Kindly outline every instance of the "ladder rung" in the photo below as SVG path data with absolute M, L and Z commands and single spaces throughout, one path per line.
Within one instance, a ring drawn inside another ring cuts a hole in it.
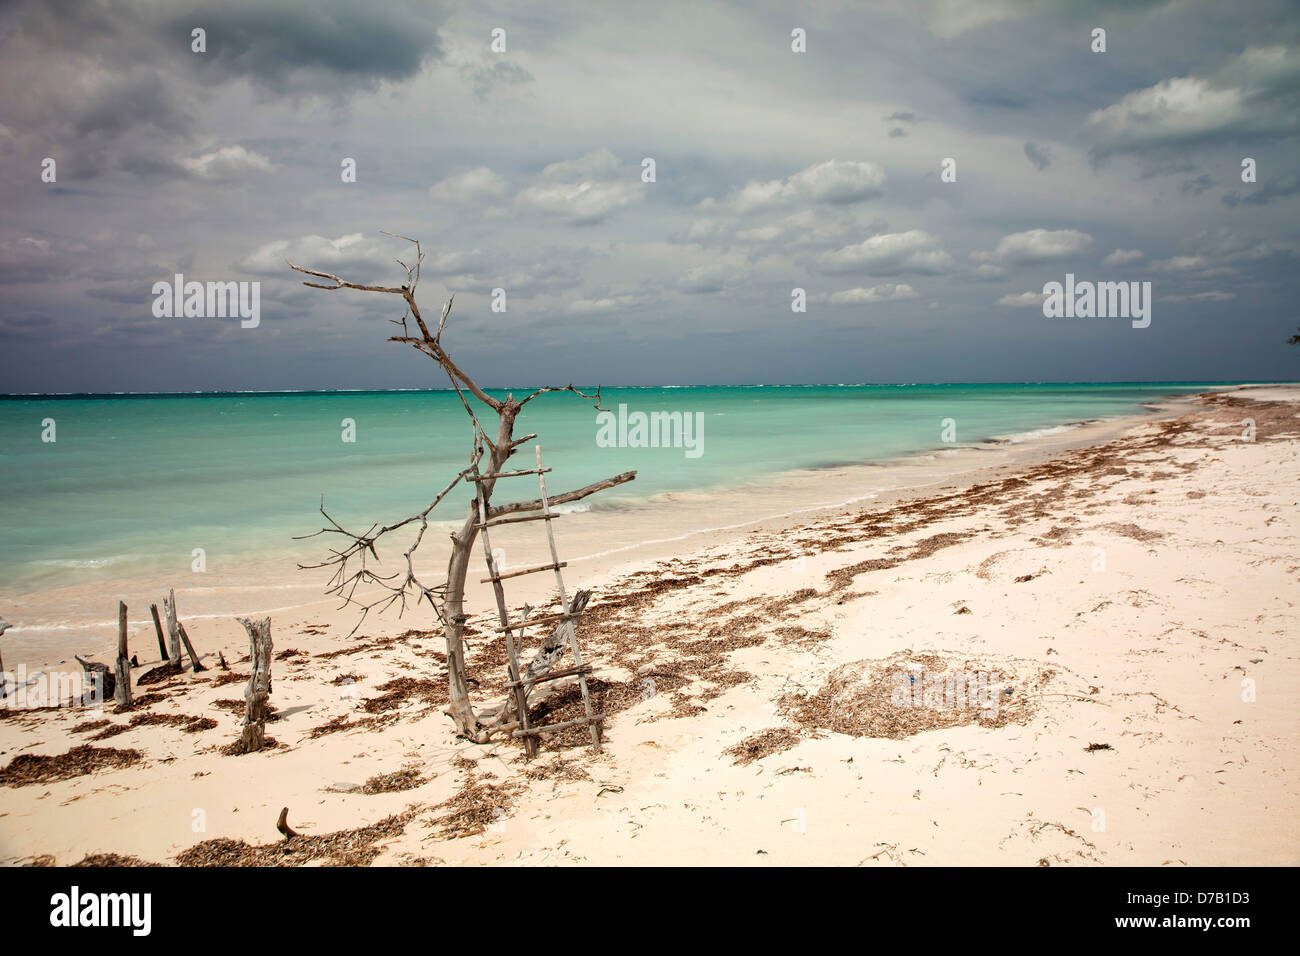
M 596 715 L 589 718 L 585 717 L 554 724 L 530 727 L 526 730 L 515 729 L 512 735 L 517 737 L 539 735 L 555 732 L 573 727 L 602 722 L 606 718 L 602 715 Z
M 532 469 L 473 476 L 468 476 L 466 480 L 477 482 L 509 477 L 524 476 L 549 472 L 553 469 L 547 468 L 540 469 Z
M 555 513 L 545 514 L 529 515 L 491 519 L 486 522 L 479 522 L 474 525 L 474 529 L 480 529 L 513 523 L 542 520 L 551 520 L 560 516 Z
M 530 626 L 548 624 L 566 620 L 578 620 L 581 615 L 567 614 L 553 614 L 520 621 L 508 627 L 498 626 L 495 630 L 499 633 L 503 633 L 507 630 L 518 631 Z
M 506 688 L 511 689 L 522 686 L 537 684 L 573 676 L 589 674 L 593 669 L 590 664 L 585 664 L 580 667 L 572 667 L 557 671 L 549 672 L 532 679 L 524 679 L 507 683 Z
M 552 570 L 557 570 L 567 566 L 567 562 L 559 562 L 559 563 L 543 565 L 519 570 L 496 576 L 487 577 L 480 580 L 480 583 L 486 583 L 503 580 L 514 577 L 537 572 Z

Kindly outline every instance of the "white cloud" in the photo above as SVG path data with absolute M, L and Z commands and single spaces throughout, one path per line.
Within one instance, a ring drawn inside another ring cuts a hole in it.
M 950 39 L 970 30 L 1014 17 L 1017 12 L 1016 4 L 1008 0 L 924 0 L 920 7 L 927 26 L 932 33 L 944 39 Z
M 1176 256 L 1168 259 L 1152 261 L 1151 266 L 1154 270 L 1161 272 L 1182 273 L 1202 271 L 1211 268 L 1211 263 L 1209 259 L 1203 256 Z
M 823 254 L 815 261 L 823 272 L 862 272 L 883 275 L 892 275 L 906 273 L 937 274 L 950 270 L 953 261 L 948 253 L 940 248 L 936 237 L 920 230 L 912 230 L 908 232 L 876 235 L 860 243 L 846 246 Z
M 618 176 L 622 165 L 616 155 L 607 148 L 602 148 L 575 159 L 555 162 L 548 165 L 542 170 L 542 178 L 553 181 L 570 182 L 589 180 L 607 180 Z
M 1189 302 L 1217 302 L 1228 301 L 1236 298 L 1235 293 L 1228 293 L 1216 290 L 1211 290 L 1205 292 L 1184 296 L 1180 295 L 1162 296 L 1163 301 L 1176 303 Z
M 978 266 L 975 271 L 975 278 L 979 281 L 989 281 L 1004 278 L 1007 274 L 1005 269 L 997 265 L 989 263 L 985 263 Z
M 591 224 L 599 222 L 616 210 L 643 201 L 645 190 L 638 173 L 625 170 L 611 151 L 602 149 L 576 159 L 553 163 L 544 168 L 541 182 L 520 191 L 514 198 L 515 206 L 562 217 L 574 224 Z
M 360 264 L 377 265 L 392 262 L 391 245 L 360 233 L 352 233 L 333 239 L 315 235 L 272 241 L 261 246 L 237 263 L 238 267 L 247 271 L 262 274 L 283 274 L 287 269 L 285 258 L 299 265 L 324 271 L 334 271 L 335 267 Z
M 1001 297 L 995 304 L 1004 306 L 1040 308 L 1047 298 L 1046 294 L 1038 292 L 1027 291 L 1019 294 L 1008 294 Z
M 737 212 L 746 213 L 795 202 L 844 204 L 856 202 L 879 195 L 884 178 L 884 172 L 873 163 L 862 161 L 829 160 L 808 167 L 785 180 L 751 181 L 731 195 L 728 202 Z
M 428 194 L 432 201 L 450 203 L 465 206 L 471 206 L 502 197 L 506 189 L 506 182 L 486 166 L 481 166 L 459 174 L 451 176 L 429 187 Z
M 1107 266 L 1116 266 L 1123 265 L 1135 262 L 1145 258 L 1145 254 L 1140 250 L 1127 250 L 1117 248 L 1102 260 L 1102 265 Z
M 1056 230 L 1035 229 L 1004 236 L 994 251 L 973 253 L 971 258 L 978 262 L 1012 264 L 1032 264 L 1067 258 L 1080 254 L 1090 247 L 1093 240 L 1088 234 L 1075 230 Z
M 1300 80 L 1300 50 L 1280 46 L 1248 49 L 1211 77 L 1184 76 L 1165 79 L 1150 87 L 1131 92 L 1112 105 L 1091 113 L 1086 127 L 1101 154 L 1138 150 L 1154 146 L 1165 146 L 1244 134 L 1290 135 L 1300 129 L 1296 80 Z
M 858 287 L 831 294 L 824 300 L 834 305 L 849 304 L 863 304 L 905 300 L 917 298 L 917 294 L 913 287 L 907 284 L 884 283 L 873 287 Z
M 178 163 L 192 175 L 203 180 L 227 182 L 252 174 L 270 171 L 273 167 L 268 158 L 261 154 L 251 151 L 240 145 L 234 145 L 220 148 L 214 151 L 190 158 L 181 157 Z
M 542 184 L 524 189 L 515 197 L 516 205 L 563 217 L 576 224 L 589 224 L 598 222 L 617 209 L 643 201 L 644 192 L 639 182 L 609 182 L 605 183 L 584 182 L 574 184 L 564 183 Z
M 703 293 L 710 293 L 722 291 L 728 278 L 733 274 L 734 270 L 729 266 L 713 264 L 693 267 L 688 271 L 679 283 L 679 287 L 683 292 L 696 294 Z

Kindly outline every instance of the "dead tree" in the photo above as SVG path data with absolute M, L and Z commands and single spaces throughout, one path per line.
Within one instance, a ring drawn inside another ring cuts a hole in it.
M 271 662 L 272 642 L 269 617 L 255 621 L 244 618 L 238 618 L 249 634 L 252 661 L 250 679 L 244 690 L 246 709 L 245 721 L 237 748 L 240 753 L 251 753 L 262 749 L 265 742 L 265 725 L 267 714 L 267 706 L 271 685 Z
M 508 708 L 499 708 L 484 722 L 469 701 L 463 638 L 465 624 L 464 589 L 476 537 L 484 524 L 511 515 L 543 509 L 541 499 L 487 507 L 483 522 L 478 513 L 479 492 L 470 500 L 462 528 L 452 534 L 446 581 L 430 586 L 421 581 L 414 570 L 413 555 L 421 546 L 432 510 L 463 481 L 476 482 L 486 503 L 512 454 L 537 435 L 513 436 L 515 420 L 527 403 L 548 392 L 570 392 L 593 401 L 600 410 L 600 388 L 591 396 L 573 385 L 540 387 L 518 401 L 510 393 L 503 399 L 493 398 L 455 363 L 440 343 L 455 296 L 445 303 L 434 332 L 424 320 L 415 296 L 424 255 L 419 241 L 387 233 L 390 237 L 413 243 L 415 257 L 412 265 L 396 260 L 406 273 L 407 283 L 394 287 L 357 284 L 330 273 L 302 267 L 286 261 L 291 269 L 330 283 L 304 282 L 305 287 L 329 290 L 347 289 L 400 296 L 405 306 L 401 319 L 389 320 L 401 330 L 388 340 L 408 345 L 434 360 L 448 377 L 470 419 L 474 436 L 468 466 L 452 479 L 423 511 L 381 528 L 377 523 L 362 533 L 346 530 L 326 512 L 323 501 L 320 510 L 329 525 L 315 534 L 340 535 L 346 542 L 321 563 L 302 567 L 333 568 L 327 591 L 362 609 L 358 627 L 370 610 L 398 606 L 400 616 L 411 602 L 428 601 L 444 628 L 448 672 L 449 712 L 460 736 L 481 742 L 504 725 Z M 403 528 L 415 531 L 414 540 L 403 555 L 405 568 L 385 575 L 367 562 L 381 563 L 376 545 L 382 537 Z M 549 498 L 551 506 L 577 501 L 635 478 L 634 470 Z M 494 436 L 489 436 L 475 412 L 471 397 L 498 417 Z M 378 586 L 384 593 L 375 600 L 357 597 L 358 587 Z M 561 625 L 577 623 L 566 619 Z

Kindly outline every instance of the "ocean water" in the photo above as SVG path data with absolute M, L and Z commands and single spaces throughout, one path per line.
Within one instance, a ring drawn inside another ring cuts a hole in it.
M 345 526 L 389 521 L 419 510 L 468 462 L 470 427 L 458 397 L 446 391 L 359 392 L 37 397 L 0 398 L 0 596 L 129 577 L 190 571 L 196 547 L 210 568 L 231 567 L 254 555 L 301 555 L 305 545 L 293 539 L 321 527 L 320 502 Z M 552 494 L 624 471 L 637 469 L 638 479 L 575 505 L 576 510 L 653 516 L 658 501 L 727 502 L 735 489 L 768 487 L 792 473 L 883 462 L 942 449 L 1024 439 L 1087 421 L 1136 414 L 1148 403 L 1222 383 L 1156 383 L 1152 384 L 819 386 L 605 388 L 602 402 L 616 413 L 680 412 L 693 423 L 691 448 L 619 445 L 617 424 L 599 442 L 600 422 L 591 402 L 565 392 L 542 396 L 527 406 L 514 434 L 539 433 Z M 459 526 L 469 494 L 459 489 L 433 513 L 435 528 Z M 536 497 L 536 479 L 499 484 L 495 501 Z M 520 467 L 533 467 L 531 444 L 515 456 Z M 951 419 L 956 442 L 944 442 L 944 419 Z M 355 442 L 344 441 L 345 419 L 355 423 Z M 55 441 L 41 440 L 52 419 Z

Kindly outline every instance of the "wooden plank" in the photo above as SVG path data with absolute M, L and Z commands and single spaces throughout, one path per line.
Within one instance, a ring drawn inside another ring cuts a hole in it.
M 523 476 L 540 473 L 538 470 L 531 469 L 508 472 L 502 472 L 491 474 L 472 476 L 467 476 L 466 480 L 473 482 L 479 482 L 511 477 Z M 549 471 L 552 470 L 548 468 L 543 471 Z
M 589 718 L 585 717 L 549 725 L 540 725 L 525 730 L 517 729 L 512 732 L 512 736 L 525 736 L 542 735 L 559 731 L 582 725 L 593 724 L 598 724 L 604 720 L 604 716 L 597 715 Z
M 480 583 L 497 582 L 507 579 L 528 574 L 550 570 L 555 570 L 561 567 L 567 566 L 567 562 L 563 562 L 558 564 L 553 564 L 538 566 L 481 579 Z
M 557 514 L 538 514 L 494 519 L 486 522 L 481 522 L 474 525 L 475 529 L 484 529 L 500 525 L 541 520 L 550 521 L 561 516 Z
M 557 671 L 553 671 L 529 680 L 516 680 L 507 685 L 507 688 L 547 682 L 571 676 L 590 673 L 593 669 L 590 664 L 567 668 Z
M 562 621 L 579 619 L 580 615 L 574 614 L 553 614 L 526 619 L 522 619 L 513 625 L 507 625 L 497 628 L 498 632 L 508 630 L 517 631 L 527 627 L 550 624 Z

